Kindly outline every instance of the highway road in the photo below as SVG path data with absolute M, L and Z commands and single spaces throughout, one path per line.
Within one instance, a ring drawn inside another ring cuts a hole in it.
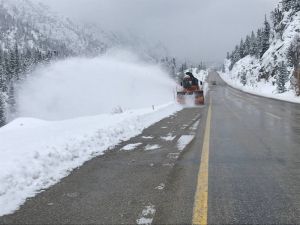
M 209 95 L 204 107 L 186 108 L 144 130 L 142 134 L 111 149 L 107 153 L 88 162 L 73 172 L 59 183 L 30 199 L 14 214 L 0 217 L 0 224 L 152 224 L 296 224 L 300 224 L 300 105 L 288 103 L 247 94 L 232 88 L 225 84 L 214 71 L 209 76 L 209 84 L 216 80 L 218 85 L 210 85 Z M 125 150 L 133 146 L 137 147 L 130 151 Z

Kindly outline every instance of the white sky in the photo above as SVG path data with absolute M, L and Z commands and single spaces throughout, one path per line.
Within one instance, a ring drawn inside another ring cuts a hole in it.
M 33 0 L 40 1 L 51 6 L 56 11 L 61 12 L 72 19 L 90 22 L 95 22 L 101 24 L 104 28 L 114 30 L 129 30 L 134 33 L 147 37 L 152 40 L 163 42 L 172 54 L 183 59 L 192 60 L 196 62 L 201 60 L 208 61 L 221 61 L 225 56 L 227 51 L 231 51 L 238 42 L 239 44 L 240 38 L 262 25 L 264 19 L 264 15 L 267 14 L 278 4 L 279 0 Z

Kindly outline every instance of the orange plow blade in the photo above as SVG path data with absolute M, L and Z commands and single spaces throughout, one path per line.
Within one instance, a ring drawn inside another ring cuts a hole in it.
M 182 105 L 187 105 L 191 104 L 198 105 L 204 105 L 205 101 L 204 100 L 204 95 L 203 91 L 196 91 L 188 92 L 180 91 L 182 92 L 177 92 L 177 102 Z

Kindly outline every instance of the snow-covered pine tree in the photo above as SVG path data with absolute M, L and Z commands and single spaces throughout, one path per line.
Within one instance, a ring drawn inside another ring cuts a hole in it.
M 222 73 L 225 73 L 226 71 L 225 65 L 223 63 L 222 65 L 222 70 L 221 68 Z
M 0 95 L 1 93 L 6 91 L 6 83 L 4 67 L 4 61 L 2 52 L 0 49 Z
M 296 83 L 295 87 L 296 86 L 295 88 L 297 96 L 300 96 L 300 60 L 299 58 L 298 64 L 295 69 L 293 75 L 296 79 Z M 299 50 L 299 54 L 300 56 L 300 52 Z
M 231 56 L 230 60 L 231 58 L 231 64 L 229 68 L 231 71 L 235 63 L 239 61 L 241 58 L 240 54 L 241 54 L 240 48 L 237 44 L 236 46 L 235 49 L 232 53 Z
M 250 37 L 251 36 L 247 35 L 245 40 L 244 47 L 244 56 L 250 55 L 250 46 L 251 44 Z
M 3 57 L 3 66 L 6 79 L 7 82 L 11 80 L 12 76 L 11 66 L 8 53 L 6 52 L 4 52 Z
M 231 53 L 227 52 L 226 57 L 227 60 L 231 59 L 230 58 L 230 54 Z
M 287 52 L 288 65 L 289 67 L 293 67 L 295 68 L 297 66 L 299 59 L 300 56 L 298 54 L 298 50 L 300 43 L 300 37 L 296 39 L 290 44 L 290 45 Z
M 180 66 L 179 71 L 182 75 L 186 69 L 187 71 L 188 66 L 187 68 L 187 63 L 186 62 L 184 63 Z
M 298 0 L 293 0 L 292 3 L 292 9 L 296 12 L 300 11 L 300 1 Z
M 263 39 L 263 34 L 261 29 L 258 29 L 257 32 L 257 36 L 256 41 L 257 41 L 256 43 L 257 47 L 256 52 L 257 50 L 256 54 L 257 58 L 261 58 L 262 47 Z
M 282 20 L 284 17 L 283 13 L 279 5 L 274 9 L 275 10 L 271 12 L 271 20 L 273 24 L 273 26 L 274 28 L 278 26 L 278 25 Z
M 10 82 L 8 89 L 8 100 L 7 98 L 8 110 L 9 114 L 12 118 L 15 115 L 16 111 L 16 107 L 15 92 L 14 83 L 12 82 Z
M 240 75 L 240 81 L 243 85 L 244 87 L 247 83 L 247 79 L 246 72 L 242 72 Z
M 18 47 L 17 43 L 16 43 L 13 50 L 11 51 L 10 52 L 10 67 L 12 75 L 12 78 L 15 80 L 19 80 L 20 78 L 21 69 L 20 58 Z
M 283 10 L 286 11 L 290 11 L 288 10 L 292 9 L 294 1 L 295 0 L 282 0 L 281 2 Z M 298 1 L 300 0 L 296 0 Z
M 245 57 L 246 56 L 245 53 L 245 44 L 243 39 L 241 39 L 239 47 L 239 58 L 241 59 Z
M 3 68 L 3 65 L 0 64 L 0 93 L 4 93 L 7 92 L 7 88 L 6 79 L 5 72 Z
M 5 86 L 6 86 L 4 70 L 3 71 L 3 67 L 0 63 L 0 93 L 5 92 L 6 90 Z
M 280 6 L 277 6 L 274 11 L 271 12 L 271 19 L 272 23 L 275 33 L 276 36 L 282 40 L 283 40 L 283 38 L 282 36 L 284 31 L 285 25 L 282 21 L 284 17 L 283 11 L 281 10 Z
M 204 62 L 201 61 L 197 68 L 199 71 L 202 70 L 206 70 L 207 68 Z
M 260 56 L 261 58 L 268 49 L 269 49 L 270 45 L 270 34 L 271 28 L 266 16 L 265 17 L 264 28 L 262 34 L 262 44 L 261 48 L 262 47 Z
M 0 92 L 0 127 L 4 126 L 6 123 L 5 108 L 5 103 L 3 94 Z
M 177 68 L 176 59 L 174 58 L 172 58 L 171 65 L 171 75 L 174 76 L 176 75 Z
M 278 74 L 277 75 L 277 79 L 276 84 L 277 82 L 277 87 L 278 93 L 283 93 L 287 91 L 286 87 L 285 86 L 285 85 L 288 80 L 289 75 L 286 64 L 284 63 L 286 62 L 282 62 L 279 68 Z
M 254 32 L 252 31 L 250 39 L 249 53 L 251 56 L 255 56 L 257 51 L 257 42 L 256 37 Z
M 294 41 L 293 41 L 288 49 L 287 58 L 288 58 L 288 62 L 290 67 L 293 67 L 293 80 L 292 84 L 294 87 L 297 95 L 299 96 L 300 94 L 300 37 L 298 37 L 300 36 L 296 37 Z

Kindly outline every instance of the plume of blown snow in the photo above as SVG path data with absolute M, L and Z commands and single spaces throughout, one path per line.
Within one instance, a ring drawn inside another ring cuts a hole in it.
M 17 94 L 18 117 L 31 117 L 49 120 L 62 120 L 84 116 L 110 113 L 116 108 L 124 110 L 136 109 L 150 107 L 167 103 L 174 101 L 173 93 L 174 81 L 159 66 L 147 64 L 138 60 L 138 57 L 128 52 L 114 52 L 95 58 L 73 58 L 59 61 L 47 66 L 40 68 L 31 75 L 24 83 Z

